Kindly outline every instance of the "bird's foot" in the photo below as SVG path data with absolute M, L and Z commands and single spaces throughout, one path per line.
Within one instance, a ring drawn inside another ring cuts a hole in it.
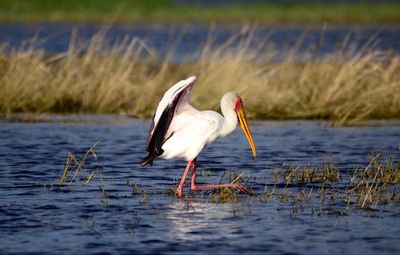
M 240 192 L 244 193 L 248 195 L 255 195 L 255 193 L 249 189 L 239 184 L 231 184 L 234 186 L 231 188 L 234 188 Z
M 182 198 L 183 196 L 183 186 L 178 186 L 177 190 L 177 194 L 179 198 Z
M 192 190 L 197 191 L 214 189 L 221 188 L 230 188 L 235 189 L 240 192 L 242 192 L 248 195 L 255 195 L 253 194 L 255 193 L 250 190 L 239 184 L 235 183 L 231 184 L 227 184 L 211 185 L 192 185 L 191 188 Z

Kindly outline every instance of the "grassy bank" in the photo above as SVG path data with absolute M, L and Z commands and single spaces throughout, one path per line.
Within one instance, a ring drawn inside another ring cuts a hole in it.
M 192 104 L 199 108 L 219 110 L 219 102 L 222 95 L 228 91 L 236 91 L 242 95 L 249 117 L 259 119 L 329 119 L 341 124 L 349 124 L 365 119 L 400 118 L 400 60 L 398 56 L 372 50 L 367 48 L 356 51 L 350 44 L 337 52 L 322 59 L 299 63 L 296 59 L 296 49 L 288 50 L 280 63 L 272 61 L 274 54 L 273 46 L 265 45 L 272 50 L 261 51 L 251 46 L 253 38 L 251 31 L 243 31 L 216 48 L 211 47 L 213 41 L 211 37 L 203 49 L 199 58 L 191 63 L 172 64 L 167 57 L 160 58 L 156 51 L 139 38 L 119 42 L 109 46 L 104 38 L 104 33 L 100 32 L 85 44 L 78 44 L 73 38 L 68 51 L 49 56 L 33 47 L 23 51 L 11 50 L 4 45 L 0 47 L 0 112 L 4 114 L 22 112 L 65 112 L 126 113 L 141 117 L 151 117 L 162 94 L 174 83 L 192 74 L 199 77 L 192 94 Z M 306 55 L 313 53 L 301 52 Z M 169 52 L 173 54 L 173 47 Z
M 207 22 L 211 21 L 224 22 L 255 22 L 271 24 L 283 23 L 287 24 L 312 23 L 321 23 L 325 22 L 332 23 L 391 23 L 396 24 L 400 22 L 400 3 L 379 3 L 375 2 L 350 4 L 346 3 L 331 4 L 301 3 L 296 2 L 283 4 L 275 4 L 257 3 L 252 5 L 235 3 L 220 5 L 216 4 L 210 5 L 197 5 L 186 3 L 179 3 L 169 0 L 139 0 L 135 1 L 125 0 L 104 0 L 100 1 L 92 0 L 62 0 L 58 1 L 46 0 L 0 0 L 0 20 L 7 21 L 105 21 L 112 20 L 126 22 L 173 21 L 194 21 Z

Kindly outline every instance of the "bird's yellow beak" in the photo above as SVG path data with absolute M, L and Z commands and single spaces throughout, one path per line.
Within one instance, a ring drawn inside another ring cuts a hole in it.
M 256 157 L 256 149 L 250 130 L 247 121 L 246 116 L 243 105 L 241 99 L 240 100 L 240 101 L 236 108 L 236 111 L 240 125 L 244 132 L 248 140 L 253 153 L 254 157 Z

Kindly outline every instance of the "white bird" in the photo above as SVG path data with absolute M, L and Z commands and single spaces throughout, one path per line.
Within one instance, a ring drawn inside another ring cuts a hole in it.
M 178 197 L 182 198 L 183 192 L 183 185 L 191 167 L 193 167 L 192 173 L 191 186 L 191 190 L 204 190 L 225 187 L 233 188 L 246 193 L 251 192 L 239 184 L 196 185 L 196 159 L 200 152 L 217 138 L 225 136 L 234 131 L 239 122 L 248 140 L 254 156 L 256 158 L 256 148 L 249 128 L 247 122 L 241 97 L 236 92 L 229 92 L 224 95 L 221 100 L 221 109 L 223 116 L 215 111 L 200 111 L 192 107 L 189 102 L 189 97 L 196 79 L 194 75 L 185 80 L 181 80 L 170 88 L 164 95 L 159 103 L 154 115 L 152 123 L 149 131 L 145 148 L 149 154 L 142 162 L 143 166 L 148 164 L 152 165 L 153 160 L 159 156 L 166 159 L 177 158 L 185 158 L 188 162 L 182 178 L 177 188 Z

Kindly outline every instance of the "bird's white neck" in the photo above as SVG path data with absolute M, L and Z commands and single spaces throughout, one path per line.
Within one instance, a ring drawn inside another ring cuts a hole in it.
M 238 122 L 237 116 L 235 111 L 225 103 L 224 104 L 224 100 L 222 100 L 221 103 L 221 111 L 224 117 L 224 121 L 220 132 L 220 136 L 225 136 L 234 131 L 237 126 Z

